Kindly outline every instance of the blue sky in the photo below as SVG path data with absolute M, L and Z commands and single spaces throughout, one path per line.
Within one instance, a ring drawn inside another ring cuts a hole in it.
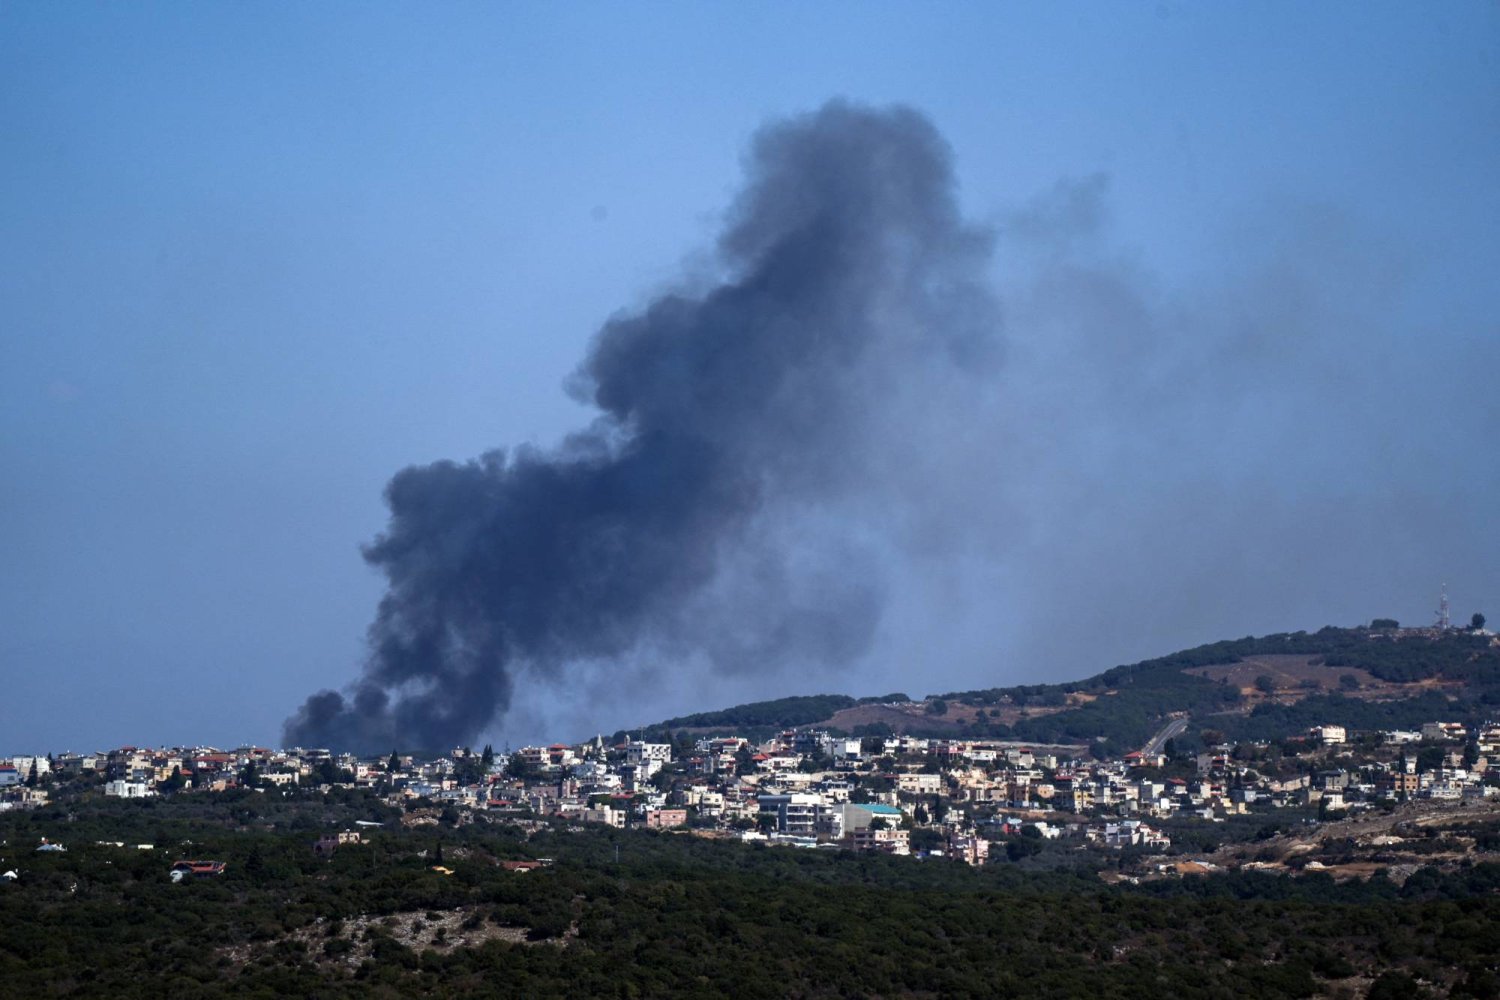
M 855 673 L 612 680 L 608 669 L 522 694 L 496 742 L 579 735 L 752 697 L 818 690 L 913 693 L 1077 676 L 1202 640 L 1388 616 L 1425 621 L 1446 579 L 1458 613 L 1500 614 L 1496 363 L 1500 355 L 1500 9 L 1488 4 L 1160 4 L 189 5 L 0 5 L 0 646 L 0 751 L 135 743 L 269 741 L 305 694 L 353 679 L 382 584 L 358 552 L 384 526 L 383 485 L 402 466 L 561 437 L 594 416 L 561 389 L 603 321 L 715 266 L 709 254 L 756 128 L 837 98 L 918 108 L 952 145 L 965 213 L 997 231 L 993 281 L 1006 315 L 1000 401 L 964 448 L 933 447 L 934 494 L 983 541 L 945 567 L 914 572 L 875 657 Z M 984 477 L 948 476 L 978 453 L 994 459 Z

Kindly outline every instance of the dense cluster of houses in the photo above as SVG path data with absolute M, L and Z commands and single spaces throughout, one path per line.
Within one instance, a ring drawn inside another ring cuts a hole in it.
M 1497 792 L 1488 762 L 1500 753 L 1500 724 L 1470 732 L 1457 723 L 1434 722 L 1415 732 L 1393 731 L 1363 741 L 1357 754 L 1343 726 L 1321 726 L 1290 741 L 1308 748 L 1293 766 L 1266 766 L 1267 744 L 1213 747 L 1187 766 L 1157 753 L 1134 752 L 1119 760 L 1084 759 L 1075 748 L 1027 747 L 1005 742 L 892 736 L 855 739 L 812 730 L 790 730 L 758 744 L 740 736 L 709 736 L 670 743 L 596 740 L 580 745 L 530 746 L 499 754 L 459 749 L 431 761 L 400 755 L 366 758 L 318 749 L 120 748 L 104 753 L 0 759 L 0 809 L 39 806 L 58 788 L 87 787 L 120 798 L 221 791 L 242 786 L 266 790 L 344 785 L 371 790 L 416 818 L 451 808 L 460 820 L 479 811 L 643 828 L 688 828 L 702 834 L 797 846 L 948 857 L 982 865 L 997 839 L 1073 837 L 1108 847 L 1166 848 L 1170 839 L 1152 823 L 1185 815 L 1211 821 L 1234 814 L 1292 806 L 1355 811 L 1385 799 L 1482 797 Z

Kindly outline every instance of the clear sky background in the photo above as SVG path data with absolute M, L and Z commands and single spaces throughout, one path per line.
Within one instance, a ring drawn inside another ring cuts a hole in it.
M 952 145 L 965 213 L 998 232 L 993 281 L 1003 303 L 1006 362 L 985 415 L 932 445 L 932 504 L 973 531 L 974 543 L 904 580 L 869 661 L 834 675 L 770 665 L 759 677 L 611 674 L 607 667 L 521 692 L 495 743 L 581 736 L 759 697 L 818 691 L 923 693 L 1079 676 L 1206 640 L 1391 617 L 1426 623 L 1446 580 L 1457 617 L 1500 614 L 1500 11 L 1494 3 L 1024 4 L 34 4 L 0 3 L 0 751 L 83 749 L 121 744 L 270 742 L 303 696 L 353 679 L 382 584 L 358 552 L 385 524 L 381 488 L 400 467 L 528 442 L 548 445 L 593 417 L 561 389 L 602 323 L 703 268 L 756 127 L 836 98 L 918 108 Z

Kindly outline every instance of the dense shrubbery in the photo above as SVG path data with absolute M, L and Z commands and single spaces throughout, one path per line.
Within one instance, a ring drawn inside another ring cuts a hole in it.
M 149 852 L 95 846 L 82 830 L 129 824 L 128 815 L 83 807 L 76 825 L 37 816 L 0 818 L 8 856 L 43 833 L 69 841 L 68 854 L 22 856 L 22 881 L 0 888 L 0 996 L 155 997 L 276 996 L 849 996 L 1307 996 L 1350 974 L 1485 983 L 1482 973 L 1497 963 L 1500 869 L 1486 864 L 1447 874 L 1424 868 L 1399 889 L 1385 879 L 1337 884 L 1324 874 L 1292 879 L 1244 873 L 1108 889 L 1088 871 L 1030 871 L 1010 863 L 974 870 L 958 864 L 729 844 L 680 835 L 617 831 L 551 832 L 524 841 L 517 831 L 489 825 L 379 832 L 366 844 L 317 861 L 303 831 L 239 830 L 228 815 L 157 815 L 169 837 L 195 842 Z M 469 923 L 524 927 L 540 944 L 495 942 L 443 952 L 403 943 L 378 921 L 363 936 L 371 957 L 350 969 L 341 960 L 355 945 L 337 932 L 361 915 L 438 914 L 462 907 Z M 186 851 L 230 861 L 224 878 L 174 885 L 165 878 L 170 859 Z M 523 876 L 505 872 L 494 861 L 519 856 L 554 856 L 555 867 Z M 446 878 L 429 868 L 439 847 L 455 874 Z
M 1305 731 L 1315 725 L 1334 723 L 1360 730 L 1409 729 L 1419 728 L 1423 723 L 1451 717 L 1456 711 L 1455 704 L 1439 692 L 1427 692 L 1394 701 L 1375 702 L 1349 698 L 1336 694 L 1314 695 L 1290 705 L 1266 703 L 1260 705 L 1247 715 L 1213 720 L 1230 740 L 1267 740 Z
M 1019 721 L 1011 728 L 1016 738 L 1044 742 L 1105 741 L 1103 751 L 1115 757 L 1143 743 L 1169 711 L 1187 711 L 1197 716 L 1223 710 L 1237 702 L 1240 696 L 1234 689 L 1194 675 L 1182 673 L 1179 665 L 1164 660 L 1138 665 L 1116 676 L 1114 683 L 1102 683 L 1098 677 L 1085 686 L 1098 696 L 1093 701 L 1062 712 Z
M 825 720 L 841 709 L 851 707 L 859 703 L 855 698 L 843 695 L 815 695 L 790 697 L 769 701 L 746 704 L 723 710 L 699 713 L 668 720 L 660 726 L 674 730 L 681 728 L 722 728 L 731 733 L 766 727 L 791 727 L 811 724 Z

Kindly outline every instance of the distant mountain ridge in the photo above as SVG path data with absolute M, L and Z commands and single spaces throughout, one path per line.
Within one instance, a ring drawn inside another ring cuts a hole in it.
M 1183 740 L 1191 744 L 1205 728 L 1231 739 L 1278 739 L 1320 724 L 1337 724 L 1356 729 L 1410 729 L 1438 719 L 1479 722 L 1500 714 L 1500 638 L 1480 629 L 1330 628 L 1221 641 L 1111 669 L 1083 680 L 1055 684 L 1020 685 L 944 693 L 913 702 L 903 694 L 858 698 L 845 695 L 795 696 L 673 718 L 644 729 L 658 739 L 683 730 L 760 735 L 787 728 L 821 728 L 856 736 L 901 732 L 919 736 L 985 738 L 1050 743 L 1101 745 L 1105 752 L 1121 753 L 1139 746 L 1170 717 L 1185 713 L 1194 720 Z

